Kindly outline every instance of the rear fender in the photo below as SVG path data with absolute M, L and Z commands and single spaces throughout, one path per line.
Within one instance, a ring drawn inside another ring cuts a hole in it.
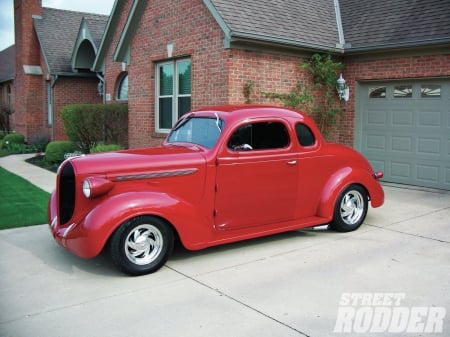
M 368 172 L 364 170 L 351 168 L 352 167 L 344 167 L 333 174 L 326 183 L 324 187 L 318 208 L 317 215 L 331 220 L 333 216 L 335 204 L 339 196 L 346 187 L 352 184 L 358 184 L 365 188 L 371 201 L 372 207 L 378 207 L 382 205 L 384 201 L 384 192 L 379 182 Z

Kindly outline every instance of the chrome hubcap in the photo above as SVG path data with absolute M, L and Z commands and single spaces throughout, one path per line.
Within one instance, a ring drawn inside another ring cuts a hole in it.
M 364 210 L 364 200 L 362 195 L 357 191 L 353 190 L 348 192 L 343 198 L 341 202 L 340 209 L 341 218 L 346 224 L 351 225 L 355 224 L 360 220 Z
M 161 253 L 163 246 L 163 238 L 162 234 L 158 228 L 149 224 L 143 224 L 133 229 L 128 235 L 125 241 L 125 252 L 128 259 L 135 264 L 140 265 L 145 265 L 150 263 L 156 259 Z

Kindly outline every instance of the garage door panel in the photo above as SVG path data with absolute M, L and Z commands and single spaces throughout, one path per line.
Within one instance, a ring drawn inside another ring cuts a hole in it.
M 368 159 L 374 168 L 385 172 L 384 181 L 450 190 L 450 80 L 418 80 L 409 80 L 404 84 L 393 81 L 381 83 L 364 84 L 360 86 L 363 94 L 358 97 L 358 127 L 361 141 L 357 147 Z M 370 96 L 371 88 L 386 88 L 383 95 Z M 408 88 L 402 91 L 398 88 Z
M 421 127 L 428 127 L 441 128 L 443 111 L 419 111 L 418 126 Z
M 368 151 L 380 151 L 384 153 L 386 150 L 386 146 L 387 142 L 386 139 L 386 135 L 382 135 L 372 134 L 373 135 L 368 135 L 366 139 L 366 147 Z
M 438 138 L 418 137 L 418 141 L 417 152 L 418 155 L 428 156 L 439 157 L 441 156 L 441 140 L 442 139 Z
M 410 110 L 393 110 L 392 113 L 392 126 L 397 128 L 398 127 L 413 127 L 414 125 L 414 112 Z
M 408 178 L 409 179 L 411 175 L 412 167 L 411 163 L 407 162 L 399 162 L 391 161 L 390 164 L 390 174 L 391 176 L 397 178 L 402 180 L 400 181 L 406 182 Z
M 386 111 L 380 110 L 369 110 L 368 112 L 367 125 L 369 128 L 374 127 L 376 128 L 381 126 L 385 126 L 387 121 L 387 115 Z
M 404 153 L 409 155 L 412 154 L 413 150 L 413 140 L 411 136 L 392 136 L 392 140 L 390 148 L 391 152 L 400 153 Z

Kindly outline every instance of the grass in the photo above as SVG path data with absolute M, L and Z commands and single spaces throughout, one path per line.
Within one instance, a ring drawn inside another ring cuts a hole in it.
M 47 223 L 47 204 L 50 194 L 32 184 L 26 180 L 0 167 L 0 229 L 30 226 Z

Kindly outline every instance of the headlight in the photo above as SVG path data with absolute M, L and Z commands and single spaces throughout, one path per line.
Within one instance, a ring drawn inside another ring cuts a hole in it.
M 89 183 L 89 179 L 85 179 L 83 182 L 82 186 L 83 192 L 83 193 L 87 199 L 88 198 L 91 196 L 91 188 Z
M 84 180 L 82 184 L 83 195 L 84 194 L 86 198 L 94 198 L 102 195 L 110 191 L 114 185 L 114 183 L 110 180 L 98 177 L 89 177 Z

